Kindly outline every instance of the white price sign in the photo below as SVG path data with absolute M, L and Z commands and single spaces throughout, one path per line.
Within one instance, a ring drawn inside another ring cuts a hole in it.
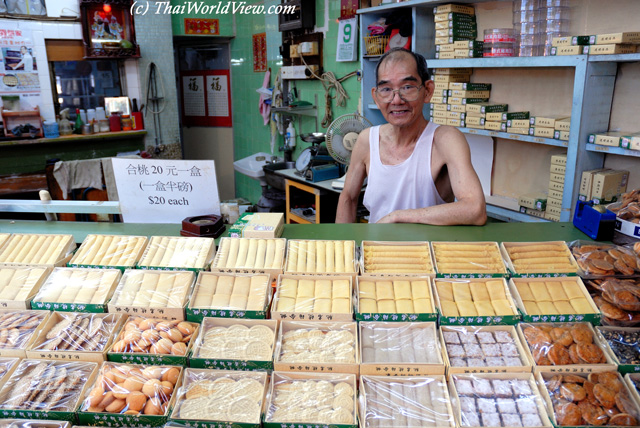
M 123 221 L 130 223 L 180 223 L 185 217 L 208 214 L 220 215 L 220 203 L 215 171 L 214 161 L 164 160 L 138 159 L 123 159 L 113 158 L 112 161 Z
M 357 61 L 357 46 L 356 42 L 358 38 L 357 29 L 357 18 L 352 18 L 339 21 L 339 26 L 336 56 L 336 61 L 340 62 Z

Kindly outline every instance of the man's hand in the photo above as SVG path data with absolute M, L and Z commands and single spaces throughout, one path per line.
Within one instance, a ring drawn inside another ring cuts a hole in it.
M 387 223 L 395 223 L 399 222 L 395 220 L 397 211 L 394 211 L 386 215 L 380 219 L 378 221 L 376 224 Z

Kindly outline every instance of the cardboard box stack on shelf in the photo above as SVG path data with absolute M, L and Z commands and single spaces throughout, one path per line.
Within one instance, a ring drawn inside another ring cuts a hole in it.
M 435 31 L 436 59 L 480 58 L 483 56 L 483 42 L 475 40 L 477 36 L 477 26 L 474 7 L 467 5 L 448 4 L 446 5 L 437 6 L 434 10 Z
M 519 196 L 519 199 L 518 203 L 520 208 L 520 212 L 542 218 L 544 218 L 545 213 L 547 205 L 547 194 L 542 192 L 537 192 Z
M 615 33 L 592 35 L 571 36 L 554 38 L 552 44 L 551 55 L 578 55 L 585 54 L 596 55 L 627 54 L 636 53 L 640 42 L 640 32 L 626 32 L 622 33 Z
M 543 218 L 554 221 L 560 221 L 560 217 L 564 187 L 564 180 L 566 168 L 567 156 L 563 154 L 564 155 L 554 155 L 551 157 L 550 174 L 550 179 L 546 210 Z
M 558 132 L 558 138 L 556 138 L 555 130 L 556 122 L 559 121 L 563 121 L 570 120 L 570 117 L 563 115 L 561 116 L 540 116 L 530 117 L 530 123 L 529 134 L 538 137 L 559 139 L 560 135 Z M 568 140 L 568 132 L 562 135 L 564 137 Z
M 640 132 L 613 131 L 603 132 L 590 134 L 588 141 L 589 143 L 599 145 L 613 147 L 620 147 L 624 149 L 635 150 L 640 150 Z
M 601 169 L 585 171 L 582 174 L 581 183 L 578 198 L 583 201 L 591 201 L 595 204 L 604 204 L 618 201 L 620 195 L 626 191 L 630 171 L 605 169 Z

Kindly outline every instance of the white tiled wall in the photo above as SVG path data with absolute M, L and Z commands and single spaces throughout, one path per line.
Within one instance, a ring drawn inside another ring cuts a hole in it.
M 55 120 L 55 114 L 52 91 L 45 45 L 45 39 L 61 39 L 82 40 L 82 28 L 80 23 L 74 22 L 44 22 L 28 20 L 0 19 L 0 27 L 8 29 L 18 29 L 30 32 L 34 47 L 36 62 L 38 66 L 38 73 L 41 89 L 40 111 L 44 120 Z M 142 95 L 138 67 L 138 60 L 134 59 L 124 61 L 126 85 L 126 95 L 132 98 L 139 98 L 139 104 Z

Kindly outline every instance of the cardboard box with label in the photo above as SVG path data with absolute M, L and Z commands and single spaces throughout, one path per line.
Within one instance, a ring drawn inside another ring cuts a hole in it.
M 597 203 L 615 202 L 621 194 L 625 192 L 626 190 L 629 177 L 629 171 L 619 170 L 610 170 L 594 174 L 591 196 L 590 199 Z

